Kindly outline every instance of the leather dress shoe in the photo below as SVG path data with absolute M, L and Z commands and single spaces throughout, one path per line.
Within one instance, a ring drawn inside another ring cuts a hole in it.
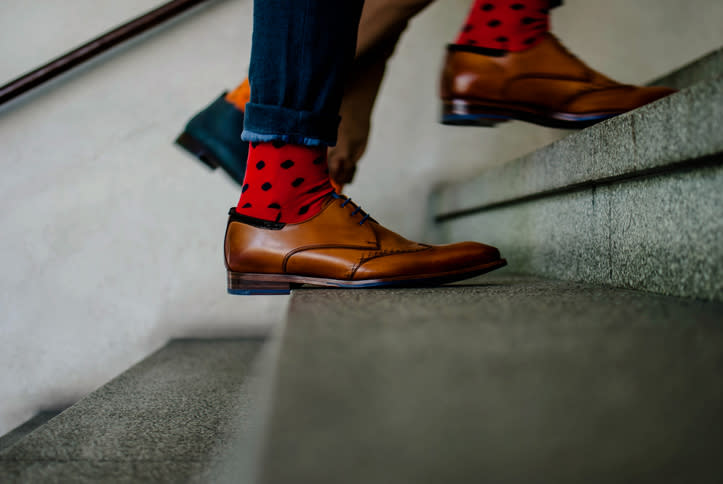
M 446 124 L 490 126 L 512 119 L 522 120 L 546 126 L 568 128 L 582 128 L 631 110 L 675 92 L 675 90 L 663 87 L 643 87 L 621 84 L 593 70 L 568 51 L 553 34 L 548 33 L 540 43 L 526 51 L 505 53 L 501 55 L 486 55 L 476 46 L 450 45 L 443 69 L 440 94 L 443 102 L 442 122 Z
M 186 125 L 183 132 L 175 140 L 176 144 L 212 169 L 221 168 L 240 185 L 242 186 L 245 173 L 246 161 L 248 157 L 248 143 L 241 140 L 244 121 L 244 112 L 226 99 L 226 91 L 212 103 L 193 117 Z
M 245 174 L 249 143 L 241 140 L 244 123 L 244 112 L 235 105 L 227 100 L 227 92 L 223 92 L 215 101 L 192 117 L 175 141 L 178 146 L 213 170 L 221 168 L 242 187 Z M 343 185 L 332 179 L 331 183 L 337 191 L 342 191 Z
M 345 197 L 332 193 L 319 214 L 302 223 L 286 224 L 261 220 L 242 215 L 231 209 L 225 237 L 225 259 L 228 277 L 228 292 L 235 294 L 288 294 L 291 289 L 306 284 L 335 287 L 358 288 L 393 286 L 431 286 L 464 279 L 488 272 L 507 265 L 496 248 L 478 243 L 468 242 L 437 246 L 412 242 L 385 228 Z

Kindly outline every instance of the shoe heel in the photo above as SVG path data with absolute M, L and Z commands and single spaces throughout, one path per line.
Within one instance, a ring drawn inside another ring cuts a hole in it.
M 175 143 L 190 154 L 198 159 L 206 165 L 212 170 L 218 168 L 220 164 L 204 145 L 188 133 L 184 131 L 176 138 Z
M 251 278 L 246 275 L 227 271 L 227 293 L 237 295 L 285 295 L 290 294 L 292 288 L 300 287 L 302 285 L 285 282 L 263 280 L 259 280 L 255 278 Z
M 498 114 L 487 112 L 483 112 L 483 108 L 474 106 L 464 101 L 456 100 L 444 102 L 442 106 L 441 123 L 446 125 L 463 126 L 494 127 L 498 124 L 508 121 L 510 118 L 502 114 Z

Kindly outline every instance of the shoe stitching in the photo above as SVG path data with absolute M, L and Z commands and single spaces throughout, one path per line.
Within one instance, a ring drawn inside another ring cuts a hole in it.
M 619 84 L 617 85 L 596 85 L 590 88 L 581 90 L 572 94 L 561 102 L 560 105 L 566 107 L 581 97 L 588 94 L 598 92 L 623 89 L 627 90 L 636 87 L 631 85 Z M 480 98 L 475 101 L 517 105 L 516 106 L 539 108 L 549 110 L 549 106 L 540 105 L 527 102 L 523 102 L 505 99 L 499 100 L 489 100 Z M 566 80 L 578 82 L 584 82 L 579 79 L 568 79 L 549 77 L 544 77 L 544 79 L 551 80 Z M 535 77 L 521 76 L 513 79 L 515 80 L 535 79 Z M 506 97 L 510 96 L 506 91 L 510 84 L 506 84 L 503 90 L 502 95 Z M 504 108 L 504 106 L 500 106 L 497 108 Z M 498 106 L 489 106 L 494 108 Z M 613 112 L 618 112 L 618 109 Z
M 283 273 L 287 273 L 287 267 L 289 259 L 294 255 L 310 250 L 325 249 L 342 249 L 366 251 L 370 249 L 370 247 L 366 246 L 346 245 L 340 244 L 321 244 L 317 245 L 311 245 L 294 248 L 286 254 L 283 259 L 281 268 Z
M 506 81 L 505 88 L 511 81 L 531 79 L 536 80 L 542 79 L 547 80 L 555 80 L 577 82 L 590 82 L 589 76 L 581 77 L 578 76 L 574 77 L 570 75 L 563 75 L 551 73 L 537 73 L 533 72 L 518 75 L 510 78 Z
M 574 78 L 570 78 L 540 75 L 530 74 L 532 75 L 519 76 L 509 80 L 503 87 L 501 91 L 502 99 L 496 102 L 509 103 L 513 103 L 516 101 L 509 99 L 515 97 L 509 93 L 514 81 L 523 81 L 527 80 L 534 81 L 538 81 L 542 80 L 547 81 L 573 82 L 582 83 L 589 83 L 586 79 Z M 519 102 L 518 100 L 517 104 L 547 108 L 546 106 L 525 101 Z M 582 92 L 587 92 L 589 89 L 580 88 L 584 91 Z M 573 97 L 580 93 L 576 92 L 571 95 Z
M 372 253 L 367 257 L 363 257 L 360 263 L 360 265 L 370 260 L 387 255 L 397 254 L 402 253 L 411 253 L 420 251 L 431 247 L 427 245 L 415 243 L 417 245 L 423 247 L 420 249 L 383 249 L 379 234 L 376 227 L 372 225 L 371 227 L 376 239 L 377 248 L 376 252 Z
M 428 249 L 431 247 L 423 247 L 419 249 L 395 250 L 377 251 L 377 252 L 368 256 L 363 256 L 359 261 L 357 265 L 353 270 L 351 277 L 353 279 L 356 273 L 361 267 L 361 266 L 370 261 L 379 258 L 392 255 L 401 254 L 414 253 L 423 251 Z
M 626 85 L 619 85 L 617 86 L 613 86 L 594 88 L 589 89 L 576 93 L 572 95 L 564 101 L 564 106 L 568 106 L 582 97 L 586 95 L 599 92 L 608 91 L 620 90 L 622 89 L 627 90 L 634 89 L 634 86 Z M 608 112 L 619 112 L 619 109 L 615 109 Z
M 360 261 L 360 265 L 375 259 L 388 256 L 402 254 L 409 254 L 424 251 L 429 249 L 429 247 L 422 247 L 418 249 L 394 250 L 387 250 L 379 251 L 367 257 L 363 257 Z

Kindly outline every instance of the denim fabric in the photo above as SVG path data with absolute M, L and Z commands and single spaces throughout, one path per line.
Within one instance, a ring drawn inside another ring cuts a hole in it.
M 254 22 L 250 70 L 251 98 L 245 109 L 245 119 L 242 137 L 243 141 L 267 141 L 280 140 L 290 143 L 312 146 L 335 146 L 340 118 L 339 111 L 347 74 L 354 58 L 358 26 L 364 0 L 254 0 Z

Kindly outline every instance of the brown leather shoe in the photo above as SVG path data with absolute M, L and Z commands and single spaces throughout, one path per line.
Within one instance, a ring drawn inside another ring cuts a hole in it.
M 361 288 L 387 286 L 422 286 L 437 285 L 472 277 L 507 265 L 496 248 L 473 242 L 436 246 L 412 242 L 381 226 L 347 198 L 333 193 L 329 197 L 323 210 L 310 220 L 295 224 L 269 222 L 241 215 L 231 208 L 225 241 L 225 257 L 228 275 L 228 292 L 235 294 L 288 294 L 292 288 L 305 284 L 350 288 Z
M 546 126 L 569 128 L 581 128 L 639 107 L 675 92 L 675 90 L 662 87 L 641 87 L 620 84 L 591 69 L 567 50 L 554 35 L 548 33 L 538 45 L 523 52 L 512 52 L 499 56 L 480 54 L 480 49 L 472 46 L 450 45 L 442 73 L 441 96 L 443 103 L 442 123 L 446 124 L 491 126 L 512 119 L 523 120 Z

